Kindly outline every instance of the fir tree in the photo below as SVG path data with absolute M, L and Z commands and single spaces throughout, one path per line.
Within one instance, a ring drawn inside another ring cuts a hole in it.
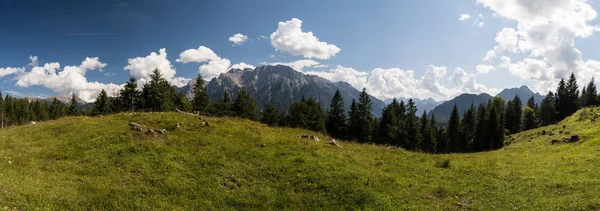
M 290 106 L 288 114 L 289 116 L 289 126 L 293 127 L 297 127 L 301 128 L 308 129 L 309 121 L 309 110 L 308 106 L 304 97 L 303 96 L 301 100 L 297 100 Z
M 75 94 L 72 94 L 72 97 L 70 103 L 69 111 L 69 115 L 73 116 L 77 116 L 80 113 L 78 108 L 77 107 L 79 103 L 78 104 L 77 98 Z
M 110 113 L 110 103 L 106 91 L 103 89 L 99 94 L 97 97 L 96 101 L 94 102 L 93 109 L 93 115 L 105 115 L 109 113 Z
M 354 98 L 350 106 L 349 119 L 349 131 L 350 137 L 352 140 L 356 140 L 359 138 L 360 134 L 361 126 L 362 128 L 360 116 L 357 103 L 356 102 Z
M 557 88 L 556 94 L 555 97 L 555 106 L 557 113 L 557 117 L 556 121 L 561 120 L 567 116 L 568 114 L 569 100 L 568 91 L 566 87 L 566 82 L 562 78 Z
M 315 101 L 312 97 L 309 97 L 308 101 L 306 103 L 308 113 L 307 114 L 308 120 L 308 124 L 306 129 L 315 131 L 320 132 L 326 132 L 324 115 L 321 107 L 320 104 Z
M 347 118 L 345 113 L 343 99 L 340 91 L 336 89 L 336 92 L 330 104 L 330 109 L 328 113 L 328 117 L 326 121 L 326 129 L 329 134 L 334 137 L 345 138 L 346 133 L 347 129 Z
M 206 114 L 209 111 L 210 101 L 208 94 L 204 85 L 204 80 L 201 75 L 202 74 L 198 74 L 196 81 L 193 87 L 193 91 L 194 95 L 192 102 L 193 106 L 192 106 L 194 111 L 202 114 Z
M 471 104 L 470 108 L 466 110 L 461 121 L 461 127 L 460 125 L 461 133 L 460 131 L 461 137 L 461 150 L 464 152 L 469 152 L 473 150 L 473 146 L 476 133 L 476 120 L 477 122 L 476 112 L 475 108 L 473 104 Z
M 568 116 L 576 112 L 579 108 L 579 103 L 578 105 L 579 99 L 579 88 L 577 84 L 577 81 L 574 74 L 572 72 L 566 86 L 568 93 L 568 100 L 569 98 L 567 109 L 567 115 L 563 117 Z
M 555 105 L 555 98 L 554 93 L 550 91 L 545 97 L 540 104 L 540 110 L 539 114 L 540 120 L 540 126 L 545 126 L 553 124 L 557 121 L 557 116 L 556 118 L 557 111 Z
M 535 100 L 534 96 L 531 96 L 528 100 L 526 106 L 529 106 L 531 108 L 535 108 L 537 105 L 535 101 Z
M 63 116 L 62 103 L 56 98 L 55 97 L 52 101 L 51 106 L 50 104 L 49 115 L 50 119 L 57 119 Z
M 276 126 L 278 123 L 279 113 L 275 107 L 269 101 L 265 107 L 263 112 L 262 113 L 261 122 L 270 126 Z
M 426 143 L 426 152 L 435 153 L 437 152 L 437 144 L 438 146 L 437 133 L 438 133 L 436 125 L 436 119 L 434 114 L 431 114 L 431 117 L 429 121 L 429 133 L 430 133 L 428 138 L 429 138 Z
M 487 116 L 486 105 L 481 103 L 478 107 L 477 112 L 477 124 L 476 126 L 475 137 L 473 145 L 473 151 L 480 151 L 487 150 L 489 147 L 489 138 L 486 133 L 487 127 Z
M 600 104 L 600 102 L 598 98 L 598 94 L 597 89 L 595 83 L 595 79 L 592 77 L 591 81 L 590 81 L 585 90 L 586 90 L 587 96 L 586 102 L 586 106 L 599 106 Z
M 536 122 L 535 118 L 535 114 L 533 109 L 528 106 L 526 106 L 523 111 L 523 114 L 521 126 L 523 131 L 529 130 L 535 128 L 535 122 Z
M 459 152 L 461 148 L 462 145 L 460 135 L 460 130 L 459 126 L 460 122 L 460 118 L 457 106 L 455 104 L 451 113 L 448 124 L 448 128 L 447 132 L 448 138 L 448 149 L 444 151 L 451 152 Z
M 143 86 L 142 92 L 143 104 L 145 108 L 151 111 L 169 111 L 174 110 L 176 104 L 174 103 L 176 95 L 175 89 L 171 86 L 167 80 L 163 78 L 161 72 L 156 68 L 150 76 L 151 80 Z
M 359 120 L 358 121 L 359 125 L 357 133 L 357 139 L 362 142 L 368 142 L 372 141 L 373 121 L 373 117 L 371 113 L 372 107 L 372 103 L 366 91 L 366 88 L 363 88 L 362 92 L 361 92 L 359 97 L 359 101 L 357 105 L 358 113 Z
M 135 112 L 136 108 L 138 108 L 141 102 L 141 94 L 139 90 L 137 90 L 138 86 L 135 78 L 131 77 L 130 78 L 128 82 L 127 82 L 122 90 L 120 90 L 118 99 L 117 101 L 119 105 L 119 111 L 126 111 Z
M 493 150 L 501 148 L 504 144 L 503 139 L 504 133 L 503 135 L 502 127 L 500 127 L 499 122 L 500 122 L 497 117 L 498 116 L 498 112 L 496 111 L 497 107 L 492 107 L 489 111 L 489 115 L 487 123 L 488 123 L 486 131 L 486 134 L 490 134 L 486 137 L 490 138 L 488 139 L 489 146 L 488 150 Z
M 519 97 L 515 96 L 513 100 L 509 101 L 506 106 L 505 119 L 506 123 L 506 127 L 510 132 L 511 133 L 518 133 L 520 130 L 520 126 L 522 113 L 521 106 L 522 108 L 522 103 Z
M 409 99 L 407 104 L 407 110 L 405 122 L 406 126 L 406 138 L 407 144 L 406 149 L 411 150 L 416 150 L 419 145 L 420 145 L 420 139 L 419 128 L 416 115 L 417 109 L 412 99 Z

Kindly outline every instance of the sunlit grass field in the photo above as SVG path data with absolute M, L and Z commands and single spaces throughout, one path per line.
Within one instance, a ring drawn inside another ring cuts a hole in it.
M 600 109 L 579 112 L 559 124 L 522 133 L 506 138 L 514 143 L 498 151 L 466 154 L 431 155 L 407 151 L 393 147 L 341 142 L 341 147 L 327 144 L 325 135 L 317 134 L 322 141 L 299 139 L 300 135 L 313 132 L 298 129 L 274 128 L 246 120 L 231 118 L 204 118 L 200 120 L 194 116 L 176 113 L 130 114 L 126 113 L 101 117 L 74 117 L 0 130 L 0 208 L 35 210 L 234 210 L 344 210 L 351 209 L 386 210 L 600 210 L 600 122 L 593 124 L 590 120 Z M 168 131 L 164 135 L 148 136 L 142 132 L 130 131 L 129 121 Z M 550 140 L 569 136 L 565 132 L 579 135 L 581 140 L 575 143 L 550 144 Z M 210 121 L 210 127 L 200 125 L 202 121 Z M 554 135 L 541 135 L 543 130 Z

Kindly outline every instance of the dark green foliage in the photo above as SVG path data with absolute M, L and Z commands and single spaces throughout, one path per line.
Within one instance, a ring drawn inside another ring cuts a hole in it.
M 75 94 L 72 94 L 72 95 L 69 107 L 69 115 L 74 116 L 80 115 L 80 112 L 78 108 L 77 109 L 78 103 L 77 98 Z
M 529 130 L 535 128 L 536 124 L 535 126 L 536 121 L 535 118 L 535 113 L 533 109 L 528 106 L 526 106 L 523 110 L 523 114 L 521 126 L 523 131 Z
M 476 151 L 482 151 L 488 149 L 487 147 L 489 146 L 488 142 L 489 138 L 487 131 L 487 116 L 486 105 L 481 103 L 478 107 L 477 112 L 477 124 L 475 132 L 475 138 L 473 144 L 473 150 Z
M 144 108 L 149 111 L 173 111 L 176 107 L 174 102 L 176 97 L 176 93 L 174 87 L 171 86 L 167 80 L 163 78 L 161 72 L 157 69 L 155 69 L 150 77 L 152 78 L 148 83 L 144 84 L 142 91 L 143 105 Z
M 321 132 L 325 132 L 325 124 L 324 115 L 319 104 L 311 97 L 307 101 L 304 97 L 300 100 L 293 103 L 290 108 L 289 113 L 289 119 L 288 119 L 290 127 L 296 127 Z
M 196 81 L 192 89 L 193 89 L 194 96 L 192 102 L 192 108 L 195 112 L 199 112 L 201 114 L 206 114 L 209 110 L 210 104 L 210 100 L 208 94 L 204 85 L 204 80 L 201 75 L 202 74 L 198 74 Z
M 592 78 L 588 85 L 583 88 L 581 96 L 582 100 L 582 105 L 580 106 L 587 107 L 596 106 L 600 105 L 600 100 L 599 102 L 597 88 L 595 84 L 595 80 L 592 76 Z
M 500 109 L 496 106 L 492 106 L 492 107 L 489 111 L 489 115 L 487 123 L 488 123 L 486 131 L 487 136 L 485 136 L 489 138 L 489 146 L 488 150 L 493 150 L 501 148 L 504 146 L 504 134 L 503 127 L 501 127 L 500 122 L 501 122 L 498 117 L 498 113 L 497 109 Z
M 418 147 L 421 151 L 426 152 L 435 153 L 436 151 L 436 141 L 437 131 L 435 131 L 435 118 L 433 115 L 431 120 L 428 119 L 427 113 L 428 112 L 424 111 L 420 119 L 420 129 L 419 131 L 421 140 Z
M 553 92 L 550 91 L 542 101 L 540 104 L 539 114 L 540 120 L 540 126 L 545 126 L 556 123 L 557 121 L 557 111 L 555 105 L 555 100 L 556 98 Z
M 535 108 L 537 105 L 535 101 L 534 96 L 531 96 L 528 100 L 526 106 L 529 106 L 531 108 Z
M 225 92 L 223 96 L 219 101 L 215 103 L 210 106 L 212 115 L 221 116 L 232 116 L 234 115 L 232 111 L 232 103 L 228 93 Z
M 389 144 L 404 147 L 406 147 L 406 144 L 404 140 L 406 131 L 404 128 L 404 120 L 402 119 L 404 115 L 400 114 L 404 111 L 404 103 L 399 103 L 396 99 L 392 99 L 394 100 L 382 110 L 382 118 L 380 119 L 379 126 L 378 143 L 383 144 Z
M 120 89 L 119 96 L 116 101 L 117 101 L 118 106 L 118 111 L 126 111 L 135 112 L 136 109 L 140 107 L 141 99 L 141 94 L 139 90 L 137 89 L 138 87 L 135 77 L 134 79 L 132 76 L 121 91 Z
M 461 121 L 460 125 L 460 132 L 461 138 L 462 138 L 460 147 L 462 152 L 469 152 L 473 150 L 473 143 L 475 139 L 477 122 L 476 111 L 474 105 L 471 105 L 465 112 Z
M 448 138 L 448 144 L 447 149 L 443 150 L 445 151 L 450 152 L 459 152 L 461 149 L 462 144 L 462 140 L 460 134 L 460 118 L 457 106 L 455 105 L 452 111 L 448 124 L 448 128 L 447 132 Z
M 346 138 L 346 135 L 348 126 L 346 114 L 344 109 L 344 105 L 342 96 L 339 90 L 337 90 L 330 104 L 330 110 L 329 110 L 326 122 L 326 129 L 328 133 L 332 136 L 342 138 Z
M 420 146 L 421 138 L 419 131 L 419 127 L 416 114 L 417 110 L 415 106 L 414 101 L 410 98 L 407 104 L 407 111 L 405 120 L 406 130 L 406 149 L 411 150 L 419 150 L 418 147 Z
M 236 117 L 249 119 L 252 120 L 259 120 L 260 118 L 260 114 L 255 99 L 246 92 L 244 90 L 240 90 L 233 105 L 233 113 Z
M 569 116 L 577 110 L 580 102 L 578 85 L 574 74 L 571 74 L 569 80 L 565 84 L 565 80 L 561 80 L 557 89 L 556 100 L 556 107 L 558 114 L 558 120 L 561 120 Z
M 110 102 L 107 94 L 105 90 L 103 89 L 99 94 L 95 102 L 94 103 L 92 113 L 94 115 L 105 115 L 111 112 L 110 109 Z M 54 101 L 53 104 L 54 106 Z
M 350 123 L 351 133 L 353 134 L 353 138 L 360 142 L 371 142 L 372 140 L 374 119 L 371 113 L 372 103 L 366 91 L 364 87 L 359 97 L 358 104 L 354 100 L 351 106 L 350 117 Z
M 262 113 L 261 122 L 270 126 L 276 126 L 278 123 L 279 113 L 275 107 L 270 103 L 267 103 Z
M 522 103 L 519 97 L 515 95 L 515 98 L 507 103 L 506 108 L 505 117 L 506 127 L 512 134 L 520 132 L 520 127 L 522 112 L 521 107 L 522 109 Z

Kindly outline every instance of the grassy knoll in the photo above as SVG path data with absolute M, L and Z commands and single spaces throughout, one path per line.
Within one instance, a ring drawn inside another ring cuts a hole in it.
M 271 128 L 251 121 L 229 118 L 206 118 L 211 121 L 211 127 L 204 127 L 192 116 L 174 113 L 154 114 L 120 114 L 102 117 L 74 117 L 0 130 L 0 208 L 5 206 L 36 210 L 102 209 L 181 210 L 241 209 L 246 210 L 342 210 L 349 209 L 394 210 L 600 210 L 600 123 L 590 123 L 591 114 L 599 111 L 588 111 L 578 113 L 559 124 L 514 135 L 515 142 L 499 151 L 467 154 L 427 155 L 390 147 L 341 142 L 343 148 L 298 138 L 301 134 L 310 133 L 301 129 Z M 129 121 L 167 129 L 166 135 L 150 137 L 129 130 Z M 560 131 L 578 134 L 582 139 L 576 143 L 550 145 L 550 140 L 562 137 Z M 554 135 L 538 135 L 543 130 L 552 131 Z M 175 128 L 176 123 L 183 123 L 183 127 Z

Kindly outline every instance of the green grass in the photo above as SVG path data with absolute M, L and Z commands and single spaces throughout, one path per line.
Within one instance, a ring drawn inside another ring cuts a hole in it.
M 466 154 L 431 155 L 411 152 L 391 147 L 341 142 L 342 148 L 315 141 L 298 139 L 300 135 L 308 132 L 300 129 L 272 128 L 251 121 L 229 118 L 208 118 L 212 127 L 201 127 L 200 121 L 192 116 L 174 113 L 152 114 L 120 114 L 102 117 L 75 117 L 0 130 L 0 207 L 15 207 L 30 210 L 210 210 L 218 209 L 233 210 L 344 210 L 351 209 L 386 210 L 599 210 L 600 204 L 600 123 L 594 124 L 588 119 L 600 110 L 579 112 L 558 125 L 538 129 L 515 135 L 514 143 L 498 151 Z M 127 123 L 131 121 L 168 130 L 166 134 L 158 137 L 147 137 L 143 133 L 130 131 Z M 581 140 L 576 143 L 550 145 L 550 139 L 562 138 L 561 130 L 580 135 Z M 541 130 L 554 131 L 555 135 L 538 135 Z M 176 123 L 182 123 L 183 127 L 175 128 Z

